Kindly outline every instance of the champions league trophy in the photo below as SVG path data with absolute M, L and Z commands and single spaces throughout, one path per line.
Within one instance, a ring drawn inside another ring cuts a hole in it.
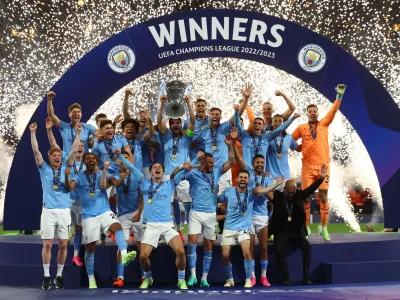
M 173 118 L 177 118 L 183 116 L 185 113 L 185 104 L 184 99 L 186 88 L 186 84 L 180 81 L 175 80 L 177 81 L 172 81 L 166 84 L 166 92 L 168 100 L 167 101 L 166 116 Z

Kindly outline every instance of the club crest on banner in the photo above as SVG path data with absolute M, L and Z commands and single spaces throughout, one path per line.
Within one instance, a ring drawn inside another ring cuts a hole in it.
M 127 46 L 123 45 L 117 45 L 110 50 L 107 57 L 108 63 L 110 67 L 114 72 L 122 74 L 128 72 L 132 69 L 135 64 L 136 59 L 133 50 Z
M 303 47 L 302 48 L 299 52 L 298 57 L 298 62 L 300 66 L 303 70 L 307 72 L 314 73 L 319 71 L 325 66 L 327 58 L 326 54 L 322 47 L 318 45 L 314 44 L 310 44 Z

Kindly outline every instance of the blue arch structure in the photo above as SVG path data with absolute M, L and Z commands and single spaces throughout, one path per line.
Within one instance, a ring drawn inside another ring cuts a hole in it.
M 54 101 L 55 110 L 62 119 L 67 120 L 67 108 L 75 101 L 83 106 L 83 121 L 87 120 L 106 100 L 122 87 L 139 77 L 160 67 L 181 61 L 204 57 L 230 57 L 251 60 L 270 65 L 285 71 L 306 82 L 329 99 L 333 99 L 335 86 L 339 83 L 344 83 L 348 86 L 345 97 L 340 108 L 360 136 L 373 162 L 379 181 L 382 192 L 385 211 L 385 225 L 389 227 L 400 227 L 400 219 L 398 218 L 400 189 L 397 185 L 400 181 L 400 110 L 383 86 L 354 58 L 344 50 L 326 38 L 294 23 L 260 13 L 235 10 L 199 10 L 187 12 L 182 12 L 150 20 L 127 29 L 105 41 L 84 56 L 68 70 L 52 88 L 58 94 Z M 41 183 L 31 150 L 29 129 L 26 128 L 16 151 L 9 177 L 6 193 L 4 229 L 34 229 L 39 228 L 42 198 Z M 46 115 L 46 99 L 43 99 L 29 122 L 37 121 L 39 125 L 37 135 L 41 151 L 44 155 L 49 148 L 44 123 Z M 311 44 L 317 46 L 304 48 Z M 308 64 L 309 68 L 301 67 Z

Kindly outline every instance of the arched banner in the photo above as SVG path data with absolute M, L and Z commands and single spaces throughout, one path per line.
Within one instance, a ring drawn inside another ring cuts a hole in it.
M 400 227 L 400 219 L 398 218 L 400 189 L 397 185 L 400 181 L 400 110 L 388 93 L 376 79 L 354 58 L 344 50 L 326 38 L 294 23 L 263 14 L 236 10 L 197 10 L 178 13 L 150 20 L 127 29 L 105 41 L 88 53 L 72 66 L 51 89 L 58 93 L 53 103 L 58 116 L 67 121 L 67 108 L 74 102 L 81 103 L 83 110 L 83 121 L 87 120 L 106 100 L 122 87 L 139 77 L 160 67 L 185 60 L 206 57 L 228 57 L 251 60 L 270 65 L 289 73 L 309 84 L 327 98 L 332 100 L 332 92 L 338 83 L 345 83 L 347 87 L 346 94 L 340 109 L 360 136 L 373 162 L 381 187 L 385 210 L 385 225 L 389 227 Z M 4 224 L 6 229 L 39 229 L 42 200 L 41 183 L 31 150 L 29 129 L 27 127 L 18 146 L 10 172 L 6 194 Z M 45 98 L 34 113 L 30 122 L 36 121 L 40 125 L 37 135 L 41 152 L 45 155 L 49 145 L 43 123 L 47 115 Z

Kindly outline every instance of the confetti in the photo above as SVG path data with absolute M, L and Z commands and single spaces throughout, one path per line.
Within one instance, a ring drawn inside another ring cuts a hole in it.
M 0 40 L 0 84 L 1 88 L 0 111 L 0 151 L 5 154 L 0 160 L 0 222 L 2 219 L 4 196 L 8 173 L 21 130 L 47 91 L 65 71 L 89 51 L 112 35 L 141 22 L 178 11 L 208 8 L 224 8 L 248 10 L 268 14 L 300 24 L 332 40 L 358 59 L 386 88 L 399 106 L 400 104 L 400 18 L 397 0 L 382 0 L 378 6 L 371 0 L 351 0 L 339 4 L 332 0 L 310 1 L 269 1 L 265 4 L 261 1 L 250 0 L 234 1 L 157 1 L 149 5 L 147 1 L 118 1 L 94 0 L 32 2 L 28 0 L 17 0 L 8 5 L 0 7 L 1 24 L 4 31 Z M 137 103 L 144 103 L 155 114 L 160 78 L 190 80 L 194 94 L 208 98 L 211 104 L 223 108 L 224 117 L 228 118 L 232 112 L 233 99 L 239 99 L 239 88 L 243 85 L 242 78 L 255 84 L 254 96 L 250 105 L 258 115 L 261 103 L 270 100 L 274 103 L 276 112 L 282 112 L 285 108 L 284 101 L 272 95 L 275 89 L 284 90 L 293 100 L 303 115 L 306 105 L 312 102 L 320 106 L 321 117 L 329 109 L 330 103 L 316 91 L 296 78 L 272 67 L 249 61 L 224 58 L 190 60 L 165 67 L 143 76 L 128 86 L 133 88 L 136 102 L 132 103 L 132 111 L 136 112 L 140 107 Z M 329 193 L 332 208 L 337 215 L 344 218 L 354 230 L 359 230 L 358 217 L 354 213 L 346 196 L 347 189 L 355 183 L 371 189 L 381 209 L 382 203 L 379 186 L 373 165 L 362 142 L 350 123 L 339 113 L 330 129 L 331 152 L 333 160 L 331 189 Z M 98 109 L 112 118 L 121 112 L 123 93 L 123 88 Z M 295 152 L 290 159 L 293 176 L 299 176 L 301 166 L 300 155 Z M 67 118 L 66 112 L 56 112 L 63 119 Z M 289 128 L 291 132 L 300 121 L 305 121 L 304 117 Z

